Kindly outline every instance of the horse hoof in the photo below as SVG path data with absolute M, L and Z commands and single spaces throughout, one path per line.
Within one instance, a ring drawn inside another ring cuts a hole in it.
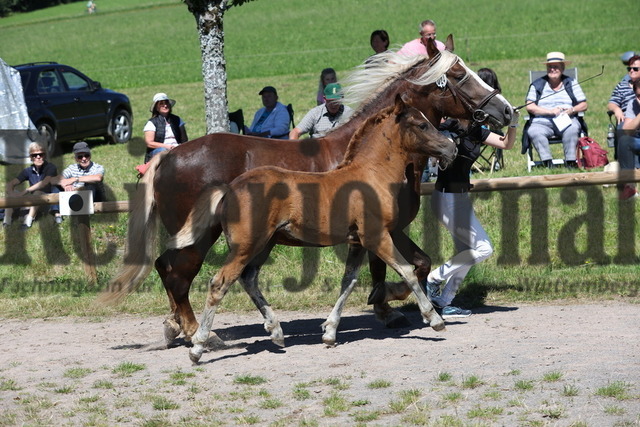
M 194 347 L 190 349 L 189 353 L 189 357 L 193 364 L 198 364 L 201 357 L 205 348 L 200 345 L 194 345 Z
M 282 348 L 284 348 L 285 347 L 284 338 L 285 337 L 273 338 L 273 337 L 271 338 L 273 343 Z
M 273 343 L 280 347 L 285 347 L 284 340 L 284 335 L 282 330 L 279 325 L 278 327 L 273 329 L 271 333 L 270 337 Z
M 335 336 L 325 334 L 325 335 L 322 336 L 322 340 L 323 342 L 326 346 L 331 348 L 336 347 L 336 340 Z
M 163 323 L 164 327 L 164 336 L 167 347 L 171 346 L 176 338 L 180 335 L 180 327 L 176 321 L 168 317 Z
M 378 283 L 373 288 L 369 295 L 367 303 L 370 305 L 377 304 L 382 304 L 385 302 L 386 294 L 386 290 L 383 282 L 382 284 Z
M 386 327 L 392 329 L 397 329 L 401 328 L 410 327 L 411 323 L 403 314 L 398 312 L 394 312 L 391 319 L 384 323 Z
M 443 319 L 441 318 L 437 318 L 439 319 L 432 319 L 432 321 L 430 321 L 430 325 L 432 329 L 438 332 L 446 330 L 445 329 L 445 323 Z

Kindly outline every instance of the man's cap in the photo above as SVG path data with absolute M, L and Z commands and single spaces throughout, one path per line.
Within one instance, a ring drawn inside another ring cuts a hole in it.
M 340 84 L 336 83 L 330 83 L 325 87 L 324 92 L 324 97 L 327 99 L 340 99 L 343 97 L 342 92 L 342 88 Z
M 90 148 L 86 142 L 82 141 L 75 143 L 73 147 L 73 153 L 76 154 L 81 153 L 85 153 L 90 154 Z
M 272 86 L 265 86 L 259 93 L 259 95 L 261 95 L 265 92 L 269 92 L 274 93 L 277 97 L 277 90 Z
M 568 63 L 571 61 L 567 61 L 566 62 L 564 53 L 560 52 L 549 52 L 547 55 L 546 59 L 545 64 L 556 63 Z
M 156 93 L 153 98 L 153 101 L 150 108 L 150 112 L 153 112 L 155 106 L 157 102 L 165 100 L 169 101 L 169 102 L 172 108 L 175 105 L 176 101 L 172 99 L 170 99 L 166 93 Z

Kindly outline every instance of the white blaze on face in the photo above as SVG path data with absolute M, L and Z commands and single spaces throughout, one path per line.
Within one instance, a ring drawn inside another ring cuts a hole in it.
M 458 61 L 474 79 L 483 87 L 488 91 L 492 92 L 496 89 L 489 85 L 483 80 L 473 71 L 466 66 L 462 60 Z M 511 104 L 500 94 L 494 96 L 499 99 L 505 106 L 509 106 L 512 110 Z

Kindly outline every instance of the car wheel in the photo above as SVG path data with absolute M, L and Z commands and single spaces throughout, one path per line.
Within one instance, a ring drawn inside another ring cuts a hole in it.
M 54 129 L 47 123 L 40 123 L 37 127 L 38 131 L 40 135 L 38 141 L 38 142 L 42 144 L 47 152 L 48 158 L 51 158 L 58 154 L 58 146 L 56 142 L 56 133 Z
M 132 121 L 130 113 L 123 109 L 119 109 L 114 115 L 110 124 L 110 131 L 107 137 L 108 143 L 127 143 L 131 139 L 132 133 Z

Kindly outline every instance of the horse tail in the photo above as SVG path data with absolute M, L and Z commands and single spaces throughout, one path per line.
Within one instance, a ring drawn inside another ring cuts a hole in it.
M 154 252 L 157 233 L 157 213 L 154 195 L 154 179 L 160 163 L 169 151 L 163 151 L 152 158 L 133 198 L 129 216 L 129 222 L 127 240 L 127 245 L 124 257 L 124 261 L 119 270 L 111 280 L 107 288 L 98 298 L 98 302 L 109 304 L 120 302 L 126 296 L 136 290 L 152 270 L 152 256 Z
M 166 246 L 170 249 L 180 249 L 194 244 L 212 227 L 219 224 L 221 220 L 220 216 L 216 214 L 217 208 L 228 190 L 228 186 L 222 185 L 220 186 L 215 186 L 205 190 L 197 200 L 182 228 L 173 236 L 168 241 Z

